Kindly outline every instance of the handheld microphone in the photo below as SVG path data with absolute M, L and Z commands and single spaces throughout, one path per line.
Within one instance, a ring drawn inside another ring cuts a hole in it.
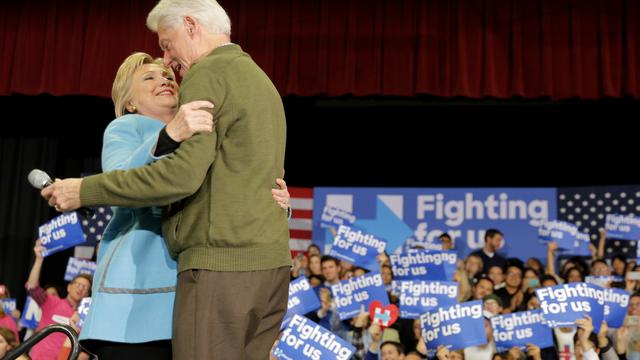
M 28 180 L 31 185 L 36 188 L 40 190 L 54 183 L 46 172 L 38 169 L 33 169 L 28 175 Z M 95 215 L 95 211 L 93 209 L 85 207 L 81 207 L 76 210 L 85 218 L 91 218 Z

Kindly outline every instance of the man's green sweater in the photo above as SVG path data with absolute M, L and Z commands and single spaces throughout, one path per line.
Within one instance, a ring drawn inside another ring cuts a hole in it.
M 180 95 L 180 105 L 197 100 L 207 100 L 213 103 L 214 131 L 209 134 L 198 134 L 181 144 L 175 152 L 160 160 L 143 167 L 126 171 L 114 171 L 84 178 L 81 188 L 81 201 L 83 206 L 111 205 L 129 207 L 167 206 L 163 227 L 163 233 L 171 255 L 178 260 L 179 271 L 191 269 L 204 269 L 216 271 L 250 271 L 271 269 L 291 264 L 288 246 L 288 230 L 286 213 L 272 198 L 271 189 L 275 187 L 275 178 L 283 176 L 286 129 L 285 116 L 280 96 L 268 77 L 238 45 L 228 45 L 217 48 L 190 69 L 182 81 Z

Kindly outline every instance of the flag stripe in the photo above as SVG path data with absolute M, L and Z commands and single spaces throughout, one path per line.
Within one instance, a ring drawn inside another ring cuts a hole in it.
M 312 199 L 313 197 L 313 188 L 303 188 L 289 187 L 288 190 L 292 198 L 308 198 Z
M 290 245 L 290 250 L 295 251 L 306 251 L 307 247 L 311 244 L 311 240 L 303 239 L 297 239 L 291 238 L 289 243 Z
M 290 200 L 291 206 L 293 209 L 300 210 L 312 210 L 313 208 L 313 199 L 309 198 L 296 198 L 292 197 Z
M 297 238 L 302 239 L 311 240 L 312 236 L 312 235 L 311 231 L 301 230 L 291 230 L 291 228 L 289 232 L 291 238 Z
M 290 201 L 292 210 L 292 217 L 289 221 L 289 229 L 290 239 L 289 244 L 292 257 L 301 252 L 305 252 L 311 243 L 312 232 L 313 188 L 300 188 L 290 187 L 288 190 L 291 197 Z
M 312 210 L 297 209 L 292 207 L 292 212 L 293 210 L 292 217 L 293 218 L 311 219 L 313 218 L 312 214 Z
M 302 230 L 311 231 L 312 229 L 312 220 L 308 219 L 298 219 L 292 218 L 289 222 L 289 229 L 292 230 Z

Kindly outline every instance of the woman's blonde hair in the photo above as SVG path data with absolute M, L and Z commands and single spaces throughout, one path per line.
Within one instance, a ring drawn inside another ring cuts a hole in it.
M 126 58 L 120 66 L 115 77 L 112 88 L 112 98 L 115 108 L 116 118 L 128 113 L 127 108 L 132 96 L 131 86 L 133 75 L 139 67 L 148 64 L 155 64 L 161 66 L 171 73 L 172 76 L 175 77 L 172 69 L 165 66 L 162 59 L 158 58 L 155 59 L 146 53 L 140 52 L 136 52 Z

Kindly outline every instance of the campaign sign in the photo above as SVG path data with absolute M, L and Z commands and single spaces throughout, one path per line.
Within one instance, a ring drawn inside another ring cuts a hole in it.
M 86 317 L 88 314 L 91 304 L 91 297 L 87 297 L 83 298 L 79 306 L 77 311 L 78 311 L 79 320 L 77 324 L 79 328 L 82 328 L 86 319 Z
M 568 255 L 579 256 L 589 256 L 587 257 L 593 256 L 589 247 L 590 242 L 589 234 L 582 232 L 576 232 L 576 238 L 574 241 L 574 247 Z
M 362 230 L 343 225 L 338 226 L 337 233 L 330 251 L 329 255 L 367 269 L 371 270 L 375 270 L 379 268 L 376 258 L 379 254 L 385 251 L 386 245 L 386 241 L 378 238 L 371 234 L 362 231 Z
M 578 233 L 578 229 L 576 225 L 561 221 L 553 220 L 551 221 L 544 221 L 538 230 L 538 237 L 541 241 L 546 242 L 556 241 L 559 249 L 573 249 L 575 246 L 576 234 Z
M 607 232 L 607 237 L 616 239 L 633 241 L 640 240 L 640 218 L 630 215 L 608 214 L 606 217 L 606 221 L 605 228 Z
M 350 226 L 354 224 L 356 220 L 355 216 L 349 212 L 339 208 L 330 206 L 325 206 L 322 212 L 320 220 L 321 222 L 321 227 L 330 228 L 330 227 L 337 228 L 341 225 L 345 225 Z
M 455 270 L 457 259 L 457 255 L 455 251 L 423 250 L 413 250 L 403 254 L 393 254 L 389 256 L 395 280 L 429 280 L 452 281 Z
M 93 276 L 95 272 L 96 268 L 96 263 L 92 261 L 84 259 L 74 258 L 76 257 L 70 257 L 67 266 L 64 278 L 65 281 L 70 281 L 78 275 L 85 274 Z
M 341 320 L 352 318 L 359 314 L 361 310 L 361 305 L 368 309 L 371 302 L 377 300 L 384 306 L 389 304 L 388 296 L 386 292 L 381 274 L 377 272 L 372 272 L 345 280 L 331 286 L 331 289 L 338 313 Z
M 69 213 L 65 213 L 40 226 L 38 230 L 38 237 L 41 241 L 41 244 L 45 249 L 42 256 L 46 257 L 52 254 L 72 247 L 85 242 L 84 234 L 80 223 L 78 214 L 74 211 Z
M 328 253 L 334 238 L 334 231 L 322 227 L 321 219 L 325 205 L 337 208 L 354 215 L 356 220 L 352 225 L 387 241 L 387 253 L 392 254 L 404 249 L 415 248 L 431 249 L 440 244 L 439 236 L 446 232 L 451 236 L 454 247 L 461 258 L 484 246 L 484 235 L 487 229 L 494 228 L 500 229 L 505 235 L 504 245 L 498 252 L 505 257 L 518 257 L 525 260 L 531 257 L 545 258 L 547 246 L 536 241 L 538 228 L 543 220 L 556 219 L 557 213 L 556 207 L 557 199 L 556 189 L 548 188 L 320 188 L 314 189 L 312 242 Z
M 573 283 L 541 288 L 535 290 L 537 296 L 540 302 L 540 305 L 544 313 L 544 317 L 550 327 L 556 327 L 575 326 L 575 320 L 584 318 L 585 315 L 590 315 L 593 320 L 594 332 L 598 333 L 602 321 L 604 317 L 605 294 L 604 289 L 596 285 L 585 283 Z
M 25 300 L 25 305 L 20 322 L 23 327 L 30 329 L 36 329 L 41 319 L 42 313 L 40 306 L 29 296 Z
M 414 319 L 427 312 L 431 311 L 435 308 L 451 306 L 457 303 L 458 289 L 458 283 L 454 282 L 426 281 L 397 281 L 400 292 L 399 301 L 401 318 L 409 318 Z
M 289 285 L 289 292 L 287 313 L 286 318 L 294 314 L 298 314 L 302 315 L 320 308 L 321 304 L 316 293 L 306 278 L 301 277 L 296 280 L 291 282 Z
M 449 307 L 443 307 L 421 315 L 420 319 L 421 321 L 422 334 L 428 350 L 429 357 L 434 356 L 436 350 L 439 345 L 443 345 L 452 350 L 462 349 L 472 346 L 483 345 L 487 343 L 487 336 L 485 332 L 485 320 L 483 314 L 483 304 L 481 300 L 478 300 L 454 305 Z
M 290 360 L 304 359 L 321 360 L 349 360 L 356 350 L 351 344 L 332 333 L 328 330 L 308 319 L 302 316 L 295 314 L 290 320 L 281 335 L 272 353 L 277 359 Z
M 541 348 L 552 347 L 554 344 L 551 330 L 544 320 L 543 311 L 539 309 L 529 311 L 519 312 L 492 317 L 491 322 L 493 331 L 493 335 L 498 352 L 505 352 L 514 347 L 518 347 L 524 350 L 527 343 L 535 344 Z
M 604 318 L 609 328 L 618 328 L 623 325 L 629 304 L 630 296 L 629 292 L 621 289 L 613 288 L 604 289 L 605 295 Z
M 0 299 L 0 303 L 5 314 L 11 314 L 17 307 L 16 303 L 16 299 L 12 298 L 3 298 L 5 299 Z

